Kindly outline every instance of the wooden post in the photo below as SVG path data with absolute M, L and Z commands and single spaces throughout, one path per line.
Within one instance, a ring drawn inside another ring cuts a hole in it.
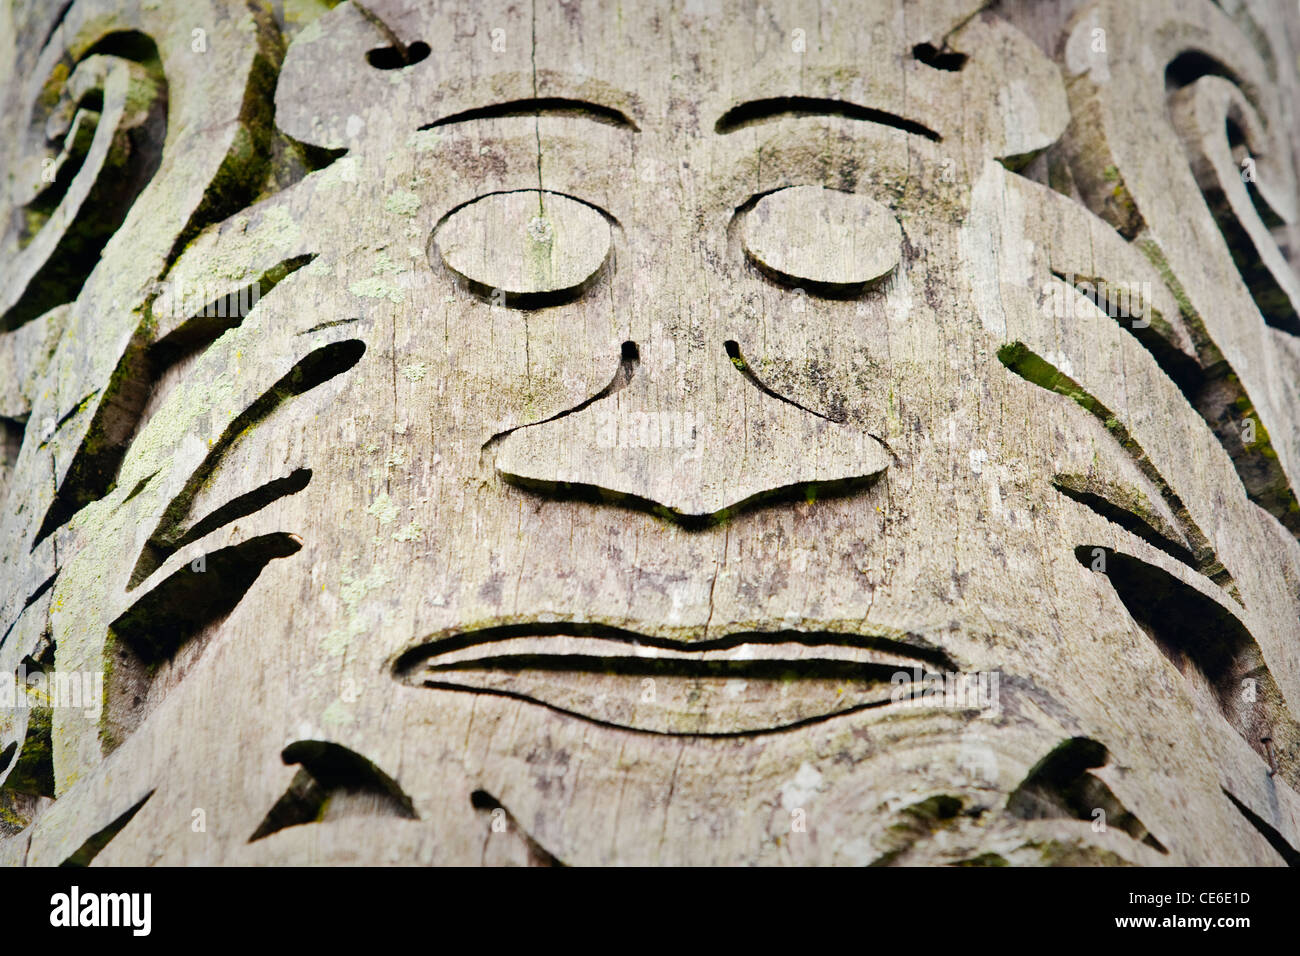
M 0 13 L 0 225 L 0 862 L 11 864 L 481 863 L 560 864 L 1279 864 L 1300 858 L 1300 297 L 1297 186 L 1300 18 L 1294 3 L 1215 4 L 1207 0 L 877 0 L 852 4 L 443 0 L 272 3 L 79 1 L 7 5 Z

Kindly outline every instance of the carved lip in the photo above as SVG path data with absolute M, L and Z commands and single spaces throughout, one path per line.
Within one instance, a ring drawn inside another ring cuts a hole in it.
M 449 633 L 403 654 L 394 665 L 394 677 L 404 684 L 438 690 L 483 694 L 525 701 L 602 725 L 665 735 L 727 737 L 787 730 L 833 717 L 894 703 L 920 692 L 924 675 L 957 669 L 941 650 L 888 638 L 829 631 L 765 630 L 736 631 L 703 640 L 676 640 L 603 625 L 569 622 L 528 622 Z

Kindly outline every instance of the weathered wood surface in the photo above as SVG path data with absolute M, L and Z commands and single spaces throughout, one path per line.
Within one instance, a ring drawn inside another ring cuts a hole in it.
M 0 709 L 0 861 L 11 864 L 382 862 L 482 863 L 1295 864 L 1300 858 L 1300 391 L 1297 197 L 1300 18 L 1293 4 L 1209 0 L 787 3 L 222 2 L 9 3 L 0 15 L 4 225 L 1 293 L 0 694 L 24 681 Z

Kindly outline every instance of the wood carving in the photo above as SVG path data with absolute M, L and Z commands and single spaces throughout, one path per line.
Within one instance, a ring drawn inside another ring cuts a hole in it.
M 74 2 L 8 5 L 0 15 L 3 264 L 0 268 L 0 862 L 7 864 L 1010 864 L 1275 865 L 1300 863 L 1300 227 L 1297 223 L 1300 19 L 1293 4 L 1199 0 L 872 0 L 834 7 L 818 3 L 385 0 Z

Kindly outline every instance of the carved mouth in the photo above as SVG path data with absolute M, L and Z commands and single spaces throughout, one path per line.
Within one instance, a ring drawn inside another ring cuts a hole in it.
M 601 625 L 569 623 L 535 623 L 499 626 L 450 634 L 403 654 L 394 667 L 395 678 L 411 686 L 515 698 L 602 725 L 658 734 L 717 737 L 750 735 L 787 730 L 834 717 L 908 700 L 921 693 L 926 673 L 956 670 L 943 652 L 890 639 L 844 633 L 783 630 L 736 632 L 703 641 L 672 640 Z

